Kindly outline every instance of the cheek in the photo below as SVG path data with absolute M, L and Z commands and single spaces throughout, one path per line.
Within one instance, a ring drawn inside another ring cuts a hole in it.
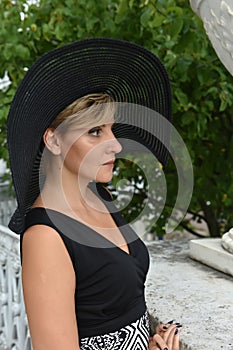
M 76 142 L 71 146 L 66 148 L 66 154 L 64 154 L 63 159 L 64 164 L 65 168 L 69 169 L 70 171 L 75 172 L 87 173 L 94 170 L 97 170 L 96 167 L 99 163 L 100 156 L 100 152 L 98 152 L 98 147 L 96 151 L 95 148 L 91 145 L 86 145 L 85 143 L 81 142 Z
M 68 170 L 77 171 L 79 168 L 79 166 L 82 161 L 83 157 L 82 152 L 80 152 L 80 148 L 76 146 L 78 145 L 72 144 L 74 145 L 64 147 L 62 151 L 62 155 L 63 165 L 64 167 L 70 169 Z
M 105 144 L 102 143 L 97 139 L 90 140 L 90 138 L 83 135 L 78 140 L 76 135 L 69 134 L 63 139 L 62 152 L 62 156 L 65 167 L 74 172 L 80 171 L 81 172 L 91 172 L 93 176 L 93 171 L 97 172 L 98 169 L 102 162 L 104 158 L 103 153 L 104 155 L 105 149 Z

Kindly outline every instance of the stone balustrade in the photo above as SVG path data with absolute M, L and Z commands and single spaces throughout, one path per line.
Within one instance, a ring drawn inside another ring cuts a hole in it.
M 217 350 L 233 350 L 232 320 L 233 310 L 233 280 L 232 276 L 223 273 L 190 258 L 190 241 L 180 240 L 172 241 L 156 241 L 147 243 L 151 259 L 146 288 L 146 299 L 149 310 L 156 319 L 155 324 L 159 322 L 167 322 L 173 319 L 177 322 L 182 323 L 183 327 L 181 334 L 181 345 L 180 350 L 202 350 L 206 349 Z

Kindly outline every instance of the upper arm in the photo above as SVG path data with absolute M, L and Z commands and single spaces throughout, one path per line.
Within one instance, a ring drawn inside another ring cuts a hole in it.
M 47 226 L 41 225 L 37 225 L 29 228 L 24 234 L 22 245 L 23 258 L 22 263 L 22 277 L 24 297 L 32 343 L 34 350 L 65 350 L 78 350 L 78 333 L 76 320 L 74 295 L 75 291 L 75 275 L 70 257 L 62 240 L 58 233 L 53 229 Z

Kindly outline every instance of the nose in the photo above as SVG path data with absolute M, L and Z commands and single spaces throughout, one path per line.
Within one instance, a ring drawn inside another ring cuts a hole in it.
M 106 145 L 107 147 L 107 153 L 116 153 L 114 154 L 121 152 L 122 148 L 122 147 L 120 143 L 116 138 L 112 131 L 111 130 L 111 135 L 110 135 Z

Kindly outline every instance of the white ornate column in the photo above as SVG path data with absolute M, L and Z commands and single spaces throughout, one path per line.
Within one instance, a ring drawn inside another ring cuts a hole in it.
M 190 0 L 191 6 L 194 12 L 196 12 L 203 22 L 204 27 L 209 38 L 219 58 L 229 72 L 233 75 L 233 0 Z M 233 254 L 233 227 L 231 230 L 223 235 L 221 243 L 224 248 L 229 252 Z
M 24 304 L 21 281 L 21 267 L 19 251 L 19 237 L 4 226 L 0 225 L 0 349 L 3 350 L 33 350 L 32 349 Z
M 233 228 L 232 228 L 222 236 L 222 246 L 229 252 L 233 254 Z
M 191 6 L 194 12 L 196 12 L 203 22 L 204 27 L 209 38 L 219 58 L 231 74 L 233 75 L 233 0 L 190 0 Z

